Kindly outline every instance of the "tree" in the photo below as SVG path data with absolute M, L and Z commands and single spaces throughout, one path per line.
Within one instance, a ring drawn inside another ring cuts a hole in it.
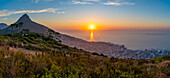
M 22 32 L 25 33 L 29 33 L 29 29 L 22 29 L 21 33 Z
M 17 24 L 12 24 L 10 25 L 12 29 L 11 34 L 13 33 L 13 29 L 16 25 Z
M 19 28 L 18 24 L 16 24 L 15 27 L 18 28 Z
M 50 29 L 48 29 L 49 36 L 50 35 L 51 35 L 55 33 L 55 31 Z
M 52 35 L 56 32 L 54 30 L 48 29 L 48 34 L 50 38 L 54 38 L 53 37 Z
M 20 32 L 22 25 L 23 27 L 23 22 L 19 22 L 21 23 L 18 23 L 18 27 L 19 29 L 18 34 Z

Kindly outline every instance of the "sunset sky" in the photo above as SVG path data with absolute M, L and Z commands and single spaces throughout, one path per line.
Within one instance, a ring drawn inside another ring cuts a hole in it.
M 147 30 L 170 29 L 170 0 L 0 0 L 0 23 L 5 23 L 9 24 L 13 23 L 21 16 L 25 13 L 29 15 L 31 19 L 39 23 L 47 26 L 56 30 L 83 30 L 87 29 L 89 25 L 95 25 L 98 30 L 129 30 Z

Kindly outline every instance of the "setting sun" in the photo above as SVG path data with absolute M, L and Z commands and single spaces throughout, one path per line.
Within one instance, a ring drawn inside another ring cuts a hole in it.
M 90 30 L 94 30 L 95 28 L 95 26 L 94 25 L 90 25 L 89 28 Z

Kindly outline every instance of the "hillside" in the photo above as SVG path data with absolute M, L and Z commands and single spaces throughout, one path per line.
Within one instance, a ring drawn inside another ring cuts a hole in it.
M 0 23 L 0 30 L 4 29 L 4 28 L 8 27 L 8 25 L 4 23 Z
M 102 54 L 101 55 L 96 53 L 90 53 L 76 48 L 72 48 L 68 46 L 62 44 L 58 41 L 54 40 L 51 36 L 46 36 L 42 34 L 35 33 L 27 31 L 27 33 L 25 30 L 20 33 L 3 35 L 0 35 L 0 77 L 3 78 L 7 78 L 11 77 L 18 78 L 30 78 L 34 77 L 38 78 L 43 77 L 53 78 L 51 77 L 57 78 L 55 77 L 81 78 L 79 77 L 86 78 L 90 77 L 93 78 L 118 78 L 123 77 L 152 78 L 168 78 L 170 75 L 170 64 L 169 59 L 170 61 L 170 56 L 159 57 L 155 59 L 126 59 L 112 58 L 108 58 Z
M 1 35 L 2 34 L 16 33 L 24 29 L 28 29 L 31 32 L 39 33 L 48 36 L 52 36 L 54 40 L 59 41 L 63 44 L 73 48 L 75 47 L 76 48 L 81 49 L 85 51 L 93 53 L 94 52 L 98 53 L 99 54 L 103 54 L 111 58 L 112 57 L 121 58 L 125 58 L 142 59 L 146 59 L 155 58 L 159 56 L 161 56 L 170 55 L 170 50 L 159 50 L 155 49 L 149 50 L 132 50 L 127 48 L 123 45 L 121 45 L 105 42 L 89 42 L 82 39 L 77 38 L 64 34 L 57 32 L 43 25 L 37 23 L 31 20 L 29 16 L 26 14 L 23 15 L 23 16 L 19 18 L 19 19 L 15 24 L 23 23 L 23 26 L 19 27 L 8 27 L 0 31 Z

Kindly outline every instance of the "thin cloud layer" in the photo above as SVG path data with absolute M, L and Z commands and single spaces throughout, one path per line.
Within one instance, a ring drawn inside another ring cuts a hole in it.
M 50 1 L 54 1 L 52 0 L 35 0 L 35 3 L 38 3 L 40 1 L 45 1 L 49 2 Z
M 84 2 L 86 1 L 81 2 L 81 1 L 74 0 L 69 3 L 71 4 L 94 4 L 90 2 Z
M 107 5 L 112 5 L 116 6 L 125 5 L 134 5 L 136 3 L 124 2 L 119 2 L 121 3 L 117 2 L 107 2 L 102 4 Z
M 82 0 L 84 1 L 88 1 L 99 2 L 101 0 Z
M 0 17 L 7 16 L 14 14 L 27 13 L 46 13 L 44 12 L 53 13 L 57 13 L 55 12 L 59 9 L 55 8 L 46 8 L 48 9 L 36 10 L 26 10 L 16 11 L 2 10 L 0 12 Z M 63 13 L 65 12 L 60 12 Z
M 101 0 L 71 0 L 73 1 L 69 1 L 69 4 L 93 4 L 97 3 L 105 5 L 111 5 L 115 6 L 128 5 L 134 5 L 136 3 L 126 2 L 122 2 L 126 0 L 115 0 L 115 2 L 107 1 L 109 2 L 104 2 Z
M 9 18 L 0 18 L 0 20 L 7 20 Z

